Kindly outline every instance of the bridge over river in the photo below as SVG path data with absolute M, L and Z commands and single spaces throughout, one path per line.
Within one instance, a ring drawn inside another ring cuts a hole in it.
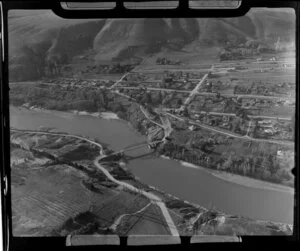
M 163 142 L 165 140 L 157 140 L 150 142 L 146 141 L 134 144 L 129 145 L 124 148 L 113 152 L 108 154 L 109 155 L 105 155 L 100 159 L 103 160 L 108 160 L 108 158 L 116 156 L 123 156 L 124 154 L 124 152 L 128 152 L 131 151 L 148 146 L 150 149 L 155 147 L 158 144 Z

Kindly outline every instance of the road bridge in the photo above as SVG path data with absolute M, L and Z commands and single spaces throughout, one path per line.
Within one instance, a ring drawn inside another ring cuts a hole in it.
M 105 158 L 120 154 L 124 154 L 122 153 L 126 152 L 141 148 L 146 146 L 151 147 L 155 145 L 163 142 L 163 140 L 155 140 L 157 141 L 150 142 L 146 142 L 138 143 L 135 145 L 130 145 L 122 149 L 121 149 L 109 154 L 110 155 L 103 156 L 103 158 Z

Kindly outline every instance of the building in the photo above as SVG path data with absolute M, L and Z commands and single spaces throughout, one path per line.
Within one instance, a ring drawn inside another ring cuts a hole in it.
M 196 130 L 196 126 L 192 125 L 188 127 L 190 129 L 188 130 L 195 131 Z
M 269 128 L 270 129 L 265 129 L 264 132 L 266 134 L 273 135 L 274 134 L 273 130 Z

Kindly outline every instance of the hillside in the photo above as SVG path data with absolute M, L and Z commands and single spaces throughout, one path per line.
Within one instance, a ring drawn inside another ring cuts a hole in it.
M 173 51 L 184 50 L 201 53 L 202 47 L 222 47 L 226 44 L 239 44 L 254 41 L 260 43 L 275 44 L 280 37 L 280 47 L 289 47 L 294 39 L 295 27 L 295 14 L 290 10 L 252 9 L 246 16 L 237 18 L 200 19 L 190 18 L 166 19 L 115 19 L 105 20 L 101 19 L 77 20 L 69 20 L 58 17 L 50 11 L 44 10 L 35 11 L 31 10 L 17 10 L 9 12 L 9 41 L 10 63 L 10 80 L 15 81 L 38 79 L 45 75 L 45 68 L 49 68 L 59 65 L 77 65 L 81 63 L 78 57 L 83 58 L 89 63 L 97 65 L 114 61 L 122 62 L 123 60 L 132 58 L 141 60 L 144 56 L 153 55 L 166 51 Z

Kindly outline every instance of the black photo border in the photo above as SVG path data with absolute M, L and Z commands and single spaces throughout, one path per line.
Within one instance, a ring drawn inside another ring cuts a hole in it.
M 0 160 L 2 211 L 3 250 L 79 250 L 97 250 L 110 247 L 94 246 L 66 247 L 66 237 L 14 237 L 12 234 L 12 223 L 10 161 L 10 132 L 9 109 L 8 60 L 8 11 L 14 9 L 50 9 L 56 14 L 64 18 L 130 18 L 161 17 L 235 17 L 244 15 L 252 8 L 258 7 L 277 8 L 294 8 L 296 16 L 296 105 L 295 128 L 295 166 L 293 170 L 295 177 L 294 222 L 293 236 L 243 236 L 241 243 L 205 243 L 189 244 L 189 237 L 181 237 L 182 243 L 177 246 L 184 248 L 190 248 L 210 250 L 215 248 L 224 250 L 228 249 L 253 249 L 262 248 L 266 249 L 281 248 L 290 248 L 295 244 L 299 242 L 299 134 L 299 103 L 300 99 L 299 92 L 299 66 L 300 52 L 299 48 L 300 10 L 300 3 L 297 1 L 283 0 L 279 1 L 273 0 L 242 0 L 242 4 L 236 9 L 225 9 L 221 10 L 211 9 L 188 9 L 188 0 L 179 0 L 179 7 L 174 9 L 160 10 L 139 10 L 127 9 L 123 7 L 123 2 L 129 2 L 134 0 L 101 0 L 105 2 L 117 2 L 116 8 L 104 10 L 66 10 L 61 7 L 59 0 L 22 1 L 9 0 L 1 1 L 0 21 L 2 29 L 2 41 L 0 53 L 1 62 L 0 73 L 0 95 L 1 99 L 0 106 L 1 115 L 0 120 L 0 137 L 1 143 L 0 147 L 1 151 Z M 114 248 L 137 249 L 145 247 L 126 246 L 126 237 L 122 237 L 120 246 L 114 246 Z M 166 249 L 175 248 L 175 245 L 154 246 Z M 81 0 L 71 0 L 71 2 L 85 2 Z M 88 2 L 98 2 L 94 0 Z

